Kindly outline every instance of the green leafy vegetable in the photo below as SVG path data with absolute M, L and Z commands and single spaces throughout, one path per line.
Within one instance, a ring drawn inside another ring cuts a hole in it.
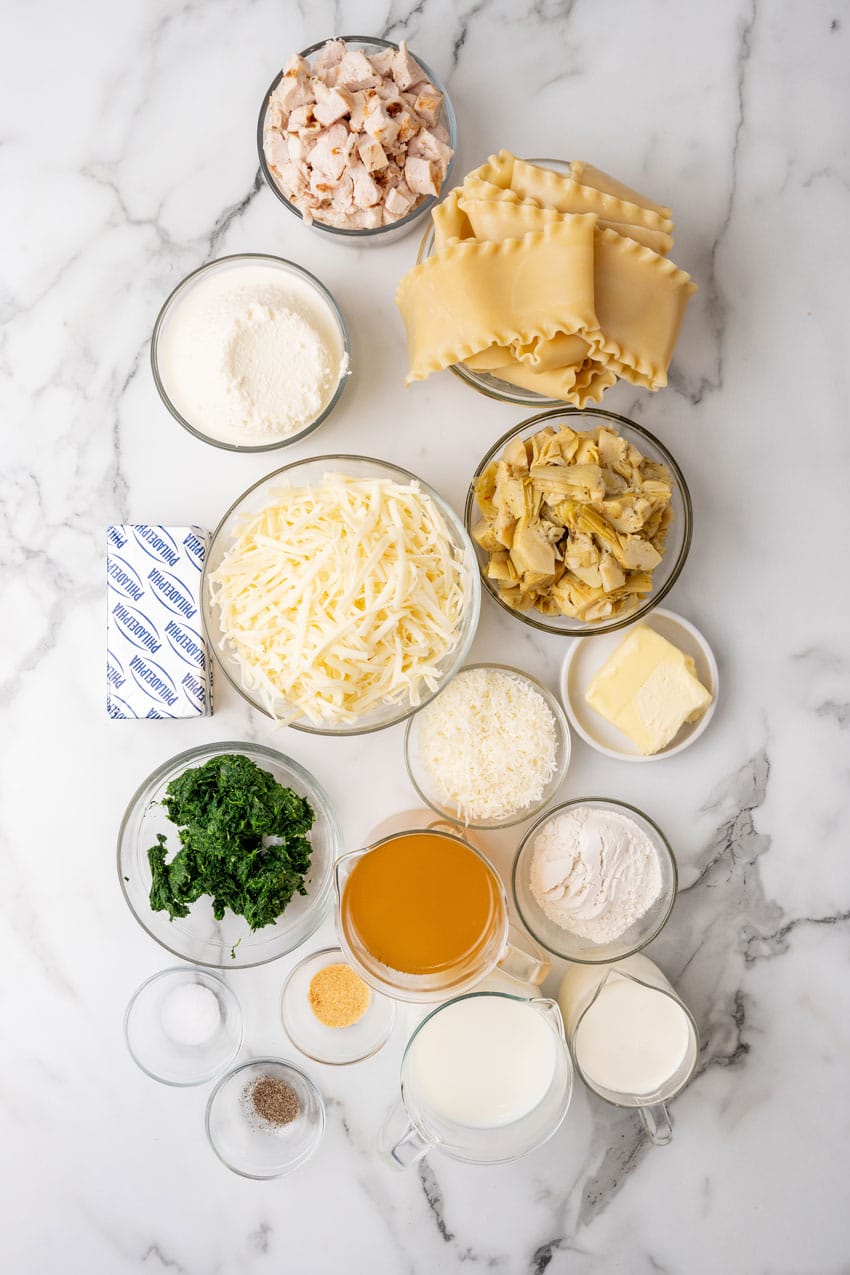
M 272 775 L 241 754 L 221 754 L 201 766 L 186 771 L 168 784 L 163 805 L 170 821 L 179 828 L 180 849 L 167 864 L 167 839 L 162 833 L 147 853 L 152 873 L 150 904 L 154 911 L 167 911 L 172 919 L 187 915 L 191 904 L 203 895 L 211 895 L 215 918 L 221 920 L 226 908 L 244 917 L 253 931 L 275 922 L 296 892 L 306 894 L 304 878 L 310 867 L 312 848 L 306 835 L 316 819 L 309 801 L 278 783 Z

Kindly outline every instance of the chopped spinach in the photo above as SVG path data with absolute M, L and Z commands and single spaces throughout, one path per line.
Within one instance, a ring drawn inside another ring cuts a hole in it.
M 147 852 L 152 874 L 150 904 L 154 911 L 167 911 L 171 918 L 187 916 L 191 904 L 203 895 L 211 896 L 215 918 L 221 920 L 226 908 L 244 917 L 253 931 L 275 922 L 296 892 L 306 894 L 304 878 L 310 866 L 312 848 L 307 834 L 316 817 L 308 801 L 283 785 L 249 758 L 238 754 L 221 754 L 197 768 L 189 769 L 168 784 L 162 804 L 171 822 L 178 827 L 181 847 L 167 863 L 167 840 L 162 833 Z

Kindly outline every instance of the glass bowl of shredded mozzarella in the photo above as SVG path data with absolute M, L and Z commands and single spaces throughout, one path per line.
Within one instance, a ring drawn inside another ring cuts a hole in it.
M 411 473 L 388 463 L 363 456 L 339 455 L 304 459 L 279 469 L 248 489 L 229 509 L 214 533 L 201 582 L 205 631 L 227 680 L 252 706 L 281 723 L 320 735 L 360 734 L 393 725 L 430 702 L 463 663 L 475 634 L 480 606 L 480 586 L 474 551 L 461 520 L 431 487 Z
M 466 666 L 429 705 L 409 719 L 405 736 L 405 759 L 409 777 L 419 796 L 436 812 L 469 828 L 487 829 L 510 826 L 532 817 L 550 801 L 565 777 L 571 754 L 571 738 L 565 715 L 555 697 L 534 678 L 508 665 L 485 663 Z

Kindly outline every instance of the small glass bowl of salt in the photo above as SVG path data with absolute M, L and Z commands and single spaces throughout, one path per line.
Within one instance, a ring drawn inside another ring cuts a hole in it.
M 243 1037 L 243 1018 L 236 996 L 221 977 L 193 966 L 180 966 L 161 971 L 147 979 L 136 991 L 128 1004 L 124 1025 L 126 1043 L 131 1056 L 142 1071 L 159 1082 L 175 1086 L 191 1086 L 209 1081 L 229 1066 L 239 1052 Z

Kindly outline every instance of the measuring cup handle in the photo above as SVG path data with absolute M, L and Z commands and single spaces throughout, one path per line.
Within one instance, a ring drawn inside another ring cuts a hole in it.
M 529 938 L 518 930 L 516 926 L 510 925 L 508 933 L 508 941 L 498 964 L 502 972 L 516 979 L 537 986 L 543 983 L 551 969 L 551 962 L 539 949 L 535 950 L 534 945 Z
M 666 1104 L 662 1102 L 639 1108 L 639 1113 L 647 1133 L 653 1145 L 662 1146 L 670 1143 L 673 1133 L 672 1121 Z
M 399 1103 L 389 1115 L 378 1136 L 378 1151 L 395 1169 L 406 1169 L 419 1161 L 430 1150 L 430 1144 L 422 1137 L 409 1119 L 403 1105 Z

